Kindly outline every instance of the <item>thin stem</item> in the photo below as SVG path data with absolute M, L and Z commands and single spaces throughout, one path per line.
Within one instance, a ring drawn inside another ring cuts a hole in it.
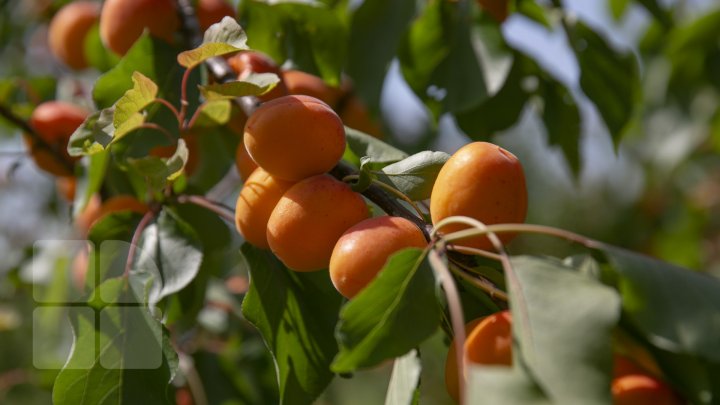
M 480 256 L 501 262 L 502 258 L 500 255 L 490 252 L 486 250 L 467 247 L 463 246 L 453 245 L 448 245 L 447 248 L 449 250 L 458 252 L 463 254 Z
M 179 203 L 187 203 L 194 204 L 207 209 L 217 214 L 229 222 L 234 223 L 235 221 L 235 216 L 233 211 L 229 208 L 219 203 L 210 200 L 205 197 L 197 195 L 181 195 L 176 198 Z
M 124 277 L 128 278 L 132 268 L 132 264 L 135 258 L 138 243 L 141 235 L 152 220 L 156 214 L 154 211 L 150 210 L 143 216 L 136 229 L 131 240 L 128 255 L 124 272 Z
M 138 128 L 142 128 L 156 130 L 162 133 L 171 143 L 175 143 L 176 141 L 175 137 L 166 129 L 159 125 L 155 123 L 150 122 L 146 122 L 139 126 Z
M 179 120 L 180 124 L 183 129 L 188 128 L 185 122 L 185 118 L 187 113 L 187 109 L 189 104 L 187 97 L 187 86 L 190 74 L 193 70 L 189 68 L 185 70 L 182 78 L 181 87 L 181 107 L 179 113 Z
M 456 286 L 451 273 L 440 257 L 436 249 L 430 249 L 428 256 L 429 262 L 441 284 L 446 296 L 450 313 L 451 321 L 454 334 L 454 338 L 456 353 L 456 362 L 458 369 L 458 382 L 459 388 L 460 404 L 465 404 L 465 365 L 464 344 L 466 339 L 463 312 L 459 293 Z
M 483 229 L 476 228 L 454 232 L 443 236 L 443 238 L 447 243 L 458 240 L 476 236 L 479 236 L 491 233 L 530 233 L 556 237 L 580 244 L 586 247 L 593 249 L 600 248 L 603 243 L 566 230 L 543 225 L 527 224 L 498 224 L 496 225 L 488 225 Z M 438 232 L 440 228 L 450 223 L 443 220 L 438 223 L 433 231 L 433 235 Z M 447 220 L 461 218 L 463 217 L 448 217 Z
M 473 277 L 465 273 L 463 266 L 456 263 L 451 263 L 454 265 L 449 267 L 451 272 L 488 294 L 492 298 L 501 300 L 507 303 L 508 299 L 508 294 L 498 288 L 486 279 Z
M 181 368 L 189 386 L 195 405 L 208 405 L 207 395 L 201 378 L 197 371 L 192 358 L 183 352 L 179 353 L 178 352 Z
M 200 115 L 200 114 L 202 110 L 202 106 L 199 106 L 195 111 L 189 121 L 187 125 L 184 129 L 188 129 L 192 128 Z
M 180 113 L 174 105 L 173 105 L 168 101 L 162 98 L 157 98 L 153 100 L 154 103 L 158 103 L 168 108 L 175 116 L 179 123 L 179 124 L 183 124 L 182 123 L 180 119 Z
M 421 218 L 423 217 L 423 213 L 415 203 L 411 199 L 401 192 L 393 187 L 375 179 L 372 179 L 371 182 L 379 187 L 401 199 L 410 205 L 417 212 L 419 217 Z M 357 174 L 352 174 L 344 177 L 342 181 L 346 183 L 355 180 L 357 180 L 361 177 Z

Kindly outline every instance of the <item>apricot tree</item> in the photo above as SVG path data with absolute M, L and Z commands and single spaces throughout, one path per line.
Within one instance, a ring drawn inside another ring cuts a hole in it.
M 20 67 L 1 71 L 0 114 L 25 142 L 19 161 L 29 156 L 68 202 L 53 197 L 53 207 L 74 226 L 73 238 L 30 246 L 0 286 L 0 301 L 7 296 L 31 319 L 32 353 L 7 365 L 2 361 L 19 343 L 0 346 L 0 402 L 24 403 L 18 389 L 28 384 L 41 399 L 61 405 L 112 403 L 195 404 L 342 403 L 337 393 L 377 370 L 387 404 L 717 403 L 720 397 L 720 282 L 711 272 L 693 271 L 664 259 L 669 237 L 634 241 L 629 223 L 671 221 L 661 213 L 670 203 L 651 192 L 637 203 L 644 208 L 621 218 L 614 238 L 589 237 L 550 224 L 539 201 L 548 190 L 533 154 L 499 136 L 529 114 L 545 135 L 542 147 L 553 150 L 578 186 L 588 180 L 580 133 L 588 121 L 579 103 L 590 104 L 619 152 L 644 125 L 661 126 L 643 114 L 687 114 L 716 129 L 717 113 L 708 113 L 720 98 L 714 74 L 720 11 L 693 20 L 682 20 L 680 11 L 655 1 L 609 2 L 618 17 L 628 7 L 646 12 L 652 21 L 639 55 L 615 46 L 560 1 L 343 1 L 107 0 L 103 2 L 53 1 L 24 18 L 49 25 L 47 43 L 56 63 L 55 78 L 40 80 L 21 58 L 7 58 Z M 507 26 L 517 20 L 563 35 L 580 72 L 577 86 L 570 86 L 537 58 L 510 40 Z M 429 122 L 416 140 L 390 123 L 403 121 L 383 108 L 381 93 L 389 71 L 405 84 L 412 100 L 421 103 Z M 698 181 L 691 225 L 717 232 L 717 186 Z M 451 154 L 438 150 L 438 127 L 449 119 L 463 136 L 463 145 Z M 696 153 L 704 154 L 684 177 L 696 178 L 714 163 L 719 143 L 710 137 Z M 644 80 L 662 78 L 673 109 L 641 91 Z M 638 64 L 673 54 L 672 64 L 646 74 Z M 29 330 L 7 321 L 0 305 L 0 343 L 6 330 L 19 335 Z M 2 52 L 21 52 L 13 41 Z M 592 222 L 589 214 L 568 221 Z

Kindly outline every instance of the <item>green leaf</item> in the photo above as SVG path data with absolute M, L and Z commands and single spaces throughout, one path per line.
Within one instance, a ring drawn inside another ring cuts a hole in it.
M 182 52 L 177 57 L 177 61 L 179 64 L 187 69 L 191 69 L 201 64 L 205 61 L 211 58 L 237 52 L 243 50 L 226 43 L 216 43 L 213 42 L 209 43 L 205 43 L 194 49 Z
M 275 73 L 255 73 L 247 76 L 240 80 L 230 82 L 200 86 L 201 93 L 206 99 L 211 101 L 216 100 L 229 99 L 244 96 L 254 96 L 261 95 L 269 91 L 279 83 L 280 79 Z
M 177 50 L 163 41 L 144 34 L 135 43 L 118 64 L 98 79 L 93 88 L 93 98 L 98 108 L 108 108 L 123 96 L 125 92 L 133 87 L 132 75 L 137 71 L 156 83 L 159 88 L 159 96 L 169 100 L 178 100 L 180 96 L 181 68 L 176 62 Z
M 58 375 L 53 386 L 53 403 L 59 405 L 84 405 L 134 403 L 172 404 L 169 386 L 177 368 L 178 361 L 167 334 L 161 323 L 153 317 L 146 306 L 116 305 L 121 302 L 138 302 L 123 278 L 114 278 L 107 281 L 98 287 L 94 300 L 87 306 L 74 307 L 71 316 L 74 332 L 73 350 L 65 366 Z M 100 295 L 107 301 L 103 303 L 97 299 Z
M 381 181 L 389 181 L 389 184 L 396 188 L 412 200 L 417 201 L 429 198 L 436 178 L 441 168 L 450 157 L 450 155 L 444 152 L 423 151 L 397 162 L 384 167 L 382 171 L 385 175 L 379 177 Z
M 422 249 L 410 248 L 394 254 L 372 282 L 342 308 L 337 333 L 340 350 L 332 365 L 334 372 L 350 372 L 361 368 L 374 366 L 384 361 L 404 354 L 422 342 L 434 333 L 440 322 L 440 311 L 435 294 L 435 282 L 433 274 L 425 259 L 425 253 Z
M 580 172 L 581 167 L 580 156 L 580 149 L 579 142 L 581 134 L 580 115 L 577 105 L 572 95 L 566 87 L 557 81 L 551 79 L 545 81 L 542 90 L 542 94 L 544 102 L 542 112 L 542 118 L 546 128 L 550 145 L 560 146 L 571 169 L 577 176 Z
M 129 133 L 134 131 L 141 127 L 145 122 L 145 117 L 141 112 L 136 112 L 129 116 L 116 127 L 110 144 L 112 144 L 120 140 L 124 137 Z
M 373 162 L 384 162 L 389 163 L 401 160 L 407 157 L 407 153 L 388 144 L 372 136 L 356 130 L 349 127 L 345 127 L 346 140 L 348 148 L 358 159 L 367 156 L 371 158 Z
M 97 69 L 101 72 L 104 72 L 111 69 L 111 68 L 119 63 L 120 59 L 119 57 L 107 48 L 103 44 L 99 34 L 99 25 L 95 23 L 85 36 L 84 45 L 84 54 L 87 59 L 89 65 Z
M 695 272 L 647 257 L 617 248 L 605 245 L 600 249 L 608 258 L 619 278 L 619 287 L 623 302 L 623 312 L 630 322 L 649 342 L 658 347 L 674 353 L 691 355 L 720 365 L 720 353 L 717 349 L 717 344 L 720 340 L 720 319 L 717 315 L 720 311 L 720 280 L 709 275 Z
M 398 54 L 402 72 L 408 84 L 433 114 L 436 120 L 442 113 L 465 111 L 475 106 L 487 97 L 484 76 L 471 40 L 471 21 L 462 3 L 432 0 L 418 19 L 412 25 L 402 43 Z
M 510 282 L 510 304 L 513 320 L 513 333 L 521 349 L 522 363 L 526 364 L 540 387 L 555 403 L 607 404 L 611 402 L 609 387 L 612 364 L 611 334 L 620 318 L 620 300 L 616 291 L 556 260 L 524 256 L 512 257 L 511 263 L 518 279 L 516 284 Z
M 337 345 L 333 334 L 341 301 L 341 297 L 332 286 L 327 272 L 300 273 L 289 270 L 278 261 L 271 252 L 257 249 L 246 243 L 241 250 L 251 277 L 250 288 L 243 301 L 242 310 L 244 317 L 258 328 L 275 361 L 279 383 L 281 404 L 310 404 L 323 392 L 333 376 L 329 368 L 330 363 L 337 352 Z
M 486 403 L 496 405 L 548 405 L 553 404 L 537 386 L 532 379 L 522 367 L 483 367 L 471 364 L 468 366 L 467 403 L 472 404 Z
M 133 87 L 127 91 L 115 104 L 115 111 L 113 119 L 113 124 L 117 130 L 123 126 L 127 120 L 131 120 L 145 109 L 148 105 L 154 101 L 158 93 L 158 87 L 153 81 L 136 70 L 132 75 Z
M 77 128 L 70 138 L 68 144 L 68 153 L 72 156 L 92 155 L 104 151 L 107 146 L 112 141 L 115 131 L 113 123 L 114 108 L 108 108 L 96 112 L 87 117 L 81 126 Z
M 455 114 L 456 119 L 459 127 L 474 140 L 487 140 L 498 132 L 507 129 L 517 123 L 525 105 L 533 90 L 524 84 L 528 76 L 536 73 L 537 65 L 529 58 L 516 52 L 512 67 L 498 92 L 471 109 Z M 538 81 L 537 76 L 533 80 Z
M 636 57 L 631 51 L 619 51 L 612 48 L 605 39 L 581 22 L 568 27 L 568 37 L 579 64 L 581 72 L 580 77 L 580 84 L 583 91 L 596 106 L 605 123 L 616 146 L 619 142 L 634 114 L 641 91 L 639 69 Z
M 156 222 L 148 226 L 144 231 L 138 244 L 138 252 L 132 266 L 131 277 L 142 277 L 148 279 L 148 301 L 150 306 L 157 304 L 162 298 L 179 291 L 189 284 L 197 275 L 203 256 L 201 242 L 192 228 L 175 214 L 166 209 L 160 212 Z
M 218 43 L 222 43 L 227 44 L 233 47 L 237 50 L 245 50 L 249 49 L 247 42 L 247 36 L 245 32 L 235 19 L 226 16 L 218 23 L 212 25 L 204 32 L 203 44 Z
M 228 122 L 231 114 L 231 102 L 227 99 L 215 99 L 201 104 L 196 114 L 199 114 L 195 122 L 193 123 L 192 128 L 212 127 L 222 125 Z
M 608 5 L 610 9 L 612 16 L 614 20 L 618 21 L 622 18 L 626 11 L 630 3 L 630 0 L 609 0 Z
M 75 196 L 73 206 L 73 217 L 75 217 L 83 211 L 89 202 L 92 196 L 99 191 L 102 186 L 105 177 L 107 166 L 109 162 L 109 152 L 104 152 L 95 154 L 89 157 L 89 163 L 85 166 L 81 175 L 76 179 L 77 183 Z
M 517 2 L 516 11 L 520 14 L 539 24 L 548 29 L 552 29 L 552 25 L 549 20 L 547 14 L 546 10 L 542 6 L 538 4 L 533 0 L 521 0 Z
M 416 10 L 415 2 L 407 1 L 365 0 L 355 11 L 352 16 L 348 49 L 348 62 L 347 67 L 348 73 L 353 79 L 355 91 L 371 105 L 378 105 L 385 76 L 390 63 L 395 56 L 403 35 L 411 22 Z
M 163 158 L 155 156 L 147 156 L 139 158 L 128 158 L 127 161 L 131 169 L 147 181 L 153 188 L 158 189 L 162 188 L 167 182 L 176 180 L 183 172 L 183 170 L 189 158 L 189 152 L 184 139 L 180 138 L 177 142 L 177 149 L 171 157 L 167 158 Z
M 420 378 L 422 367 L 417 350 L 414 349 L 405 355 L 396 359 L 393 367 L 385 402 L 386 405 L 410 405 L 415 404 L 419 396 Z

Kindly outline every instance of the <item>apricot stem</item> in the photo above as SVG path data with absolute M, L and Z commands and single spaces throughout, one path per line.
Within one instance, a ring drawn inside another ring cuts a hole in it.
M 454 245 L 448 245 L 447 248 L 449 250 L 455 251 L 463 254 L 480 256 L 491 259 L 496 261 L 500 261 L 503 259 L 500 255 L 490 252 L 486 250 L 473 248 L 469 247 Z
M 185 129 L 188 127 L 185 122 L 185 118 L 187 113 L 187 108 L 189 104 L 187 97 L 187 85 L 192 68 L 187 68 L 182 76 L 181 89 L 181 107 L 179 113 L 179 121 L 182 128 Z
M 417 212 L 419 217 L 422 218 L 423 214 L 419 208 L 411 199 L 401 192 L 395 188 L 376 179 L 372 179 L 371 183 L 398 197 L 410 205 Z M 361 177 L 357 174 L 351 174 L 342 178 L 341 181 L 348 183 L 353 180 L 357 180 Z
M 234 223 L 235 221 L 234 211 L 218 203 L 210 200 L 203 196 L 197 195 L 181 195 L 177 197 L 177 202 L 183 204 L 187 203 L 196 205 L 207 209 L 217 214 L 229 222 Z
M 157 98 L 152 101 L 152 102 L 161 104 L 168 108 L 175 116 L 179 123 L 179 124 L 183 124 L 180 120 L 180 113 L 174 105 L 173 105 L 168 101 L 162 98 Z
M 456 348 L 456 362 L 458 369 L 458 379 L 460 404 L 464 404 L 465 394 L 465 375 L 464 371 L 465 367 L 464 343 L 466 338 L 464 324 L 462 305 L 458 291 L 451 273 L 447 266 L 445 265 L 436 249 L 430 249 L 428 256 L 428 260 L 437 277 L 440 282 L 445 293 L 448 304 L 454 336 L 454 340 Z
M 48 151 L 52 154 L 56 161 L 65 166 L 70 172 L 74 172 L 74 166 L 71 162 L 67 161 L 63 155 L 42 138 L 28 122 L 17 115 L 13 112 L 4 104 L 0 103 L 0 115 L 23 132 L 25 134 L 33 139 L 33 145 L 40 148 Z
M 499 289 L 490 282 L 481 276 L 475 277 L 466 274 L 462 267 L 455 263 L 451 263 L 455 266 L 449 266 L 451 272 L 488 294 L 492 299 L 496 298 L 507 303 L 508 299 L 509 299 L 507 293 Z
M 134 261 L 137 249 L 137 245 L 142 234 L 146 228 L 156 215 L 156 211 L 150 210 L 145 213 L 141 220 L 138 224 L 131 240 L 126 263 L 124 271 L 123 277 L 128 278 Z
M 483 229 L 471 229 L 454 232 L 443 236 L 443 238 L 446 242 L 450 242 L 466 238 L 493 233 L 530 233 L 556 237 L 580 244 L 589 248 L 600 248 L 603 243 L 566 230 L 544 225 L 528 224 L 497 224 L 495 225 L 488 225 Z M 436 231 L 446 224 L 440 222 L 435 228 Z

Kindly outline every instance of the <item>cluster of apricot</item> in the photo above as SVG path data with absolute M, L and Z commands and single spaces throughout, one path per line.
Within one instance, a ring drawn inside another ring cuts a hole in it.
M 327 174 L 341 158 L 345 149 L 345 133 L 342 121 L 329 105 L 317 98 L 301 95 L 280 96 L 265 103 L 250 116 L 245 126 L 243 146 L 258 166 L 246 180 L 237 201 L 236 212 L 236 227 L 247 241 L 257 247 L 270 249 L 290 269 L 303 272 L 330 268 L 331 278 L 340 292 L 347 297 L 352 297 L 379 271 L 390 254 L 404 247 L 425 245 L 425 240 L 419 228 L 406 219 L 394 217 L 381 217 L 369 219 L 369 210 L 363 197 L 344 183 Z M 358 254 L 373 258 L 373 264 L 366 262 L 362 271 L 352 271 Z M 381 248 L 376 247 L 377 237 L 385 241 Z
M 88 0 L 80 0 L 69 3 L 61 8 L 54 16 L 50 24 L 48 34 L 49 48 L 56 58 L 72 69 L 79 70 L 87 68 L 89 64 L 85 52 L 85 41 L 90 31 L 95 25 L 99 25 L 100 36 L 105 46 L 119 56 L 124 56 L 146 28 L 155 37 L 173 44 L 180 25 L 176 0 L 105 0 L 101 7 L 99 2 Z M 195 10 L 200 27 L 203 31 L 226 16 L 235 17 L 235 10 L 227 0 L 197 0 Z
M 676 393 L 662 381 L 659 369 L 647 352 L 638 347 L 637 353 L 625 354 L 615 353 L 611 389 L 613 404 L 618 405 L 676 405 L 682 402 Z M 464 356 L 466 362 L 478 365 L 513 366 L 512 353 L 512 318 L 509 311 L 502 311 L 483 318 L 476 319 L 466 324 L 466 340 L 464 344 Z M 445 378 L 447 391 L 455 401 L 459 400 L 458 371 L 455 343 L 453 340 L 448 351 L 445 367 Z

